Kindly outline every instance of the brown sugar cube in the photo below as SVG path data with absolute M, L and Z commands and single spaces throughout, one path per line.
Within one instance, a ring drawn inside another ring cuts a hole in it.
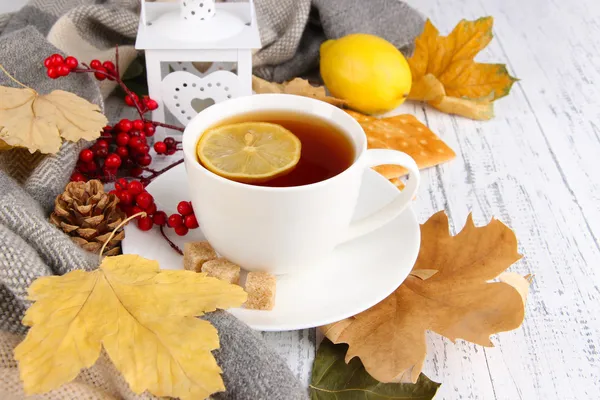
M 208 261 L 203 264 L 201 270 L 209 276 L 214 277 L 232 284 L 238 284 L 240 276 L 240 267 L 224 258 L 218 258 L 213 260 Z
M 245 308 L 261 310 L 272 310 L 275 304 L 276 284 L 276 277 L 266 272 L 250 272 L 247 276 L 245 289 L 248 295 L 247 300 L 245 304 Z
M 201 242 L 189 242 L 184 244 L 184 269 L 197 272 L 200 272 L 203 264 L 208 261 L 216 259 L 217 255 L 211 245 L 206 240 Z

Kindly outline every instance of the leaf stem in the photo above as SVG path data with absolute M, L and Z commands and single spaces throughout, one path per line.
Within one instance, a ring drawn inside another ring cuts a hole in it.
M 143 168 L 143 170 L 151 173 L 151 175 L 140 179 L 140 180 L 144 185 L 145 186 L 152 180 L 180 164 L 183 163 L 184 159 L 181 159 L 177 161 L 162 169 L 157 171 L 149 168 Z
M 19 81 L 10 74 L 4 67 L 0 62 L 0 70 L 3 71 L 6 76 L 14 82 L 23 87 L 28 89 L 32 89 Z
M 147 216 L 146 212 L 142 212 L 135 214 L 127 218 L 123 221 L 112 231 L 110 235 L 105 242 L 104 242 L 99 254 L 99 263 L 103 262 L 102 261 L 102 255 L 107 245 L 112 239 L 120 228 L 121 228 L 131 220 L 140 216 L 145 217 Z

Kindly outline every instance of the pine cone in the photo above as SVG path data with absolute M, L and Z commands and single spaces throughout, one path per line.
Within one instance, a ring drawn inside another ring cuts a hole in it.
M 125 213 L 117 206 L 119 199 L 113 194 L 105 193 L 102 183 L 98 180 L 91 180 L 87 182 L 70 182 L 63 193 L 57 196 L 55 203 L 55 209 L 50 218 L 52 223 L 70 236 L 75 243 L 90 252 L 99 253 L 104 243 L 113 231 L 126 217 Z M 125 237 L 122 227 L 105 247 L 104 255 L 117 255 L 120 251 L 120 242 Z

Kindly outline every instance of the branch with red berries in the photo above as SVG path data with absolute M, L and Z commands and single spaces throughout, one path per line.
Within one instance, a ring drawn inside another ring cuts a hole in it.
M 127 105 L 136 109 L 140 119 L 131 120 L 123 119 L 114 125 L 105 127 L 100 138 L 89 148 L 81 151 L 75 170 L 71 177 L 71 181 L 86 181 L 90 179 L 99 179 L 104 183 L 116 181 L 113 192 L 119 199 L 119 207 L 129 216 L 144 212 L 148 216 L 136 218 L 138 228 L 145 232 L 152 229 L 154 225 L 158 226 L 162 235 L 172 248 L 180 254 L 183 252 L 169 239 L 164 230 L 165 226 L 173 229 L 177 235 L 184 236 L 192 229 L 199 227 L 190 202 L 182 200 L 177 207 L 178 213 L 168 216 L 164 211 L 158 210 L 151 194 L 146 191 L 146 186 L 156 177 L 182 163 L 182 159 L 174 162 L 159 171 L 149 168 L 152 159 L 147 139 L 155 134 L 156 126 L 183 132 L 182 128 L 145 118 L 147 113 L 158 108 L 158 103 L 147 95 L 141 98 L 129 89 L 121 78 L 118 67 L 118 46 L 116 52 L 116 64 L 110 61 L 92 60 L 89 64 L 81 63 L 74 57 L 70 56 L 65 58 L 58 54 L 51 55 L 44 62 L 49 78 L 56 79 L 74 73 L 91 73 L 99 82 L 107 79 L 116 82 L 126 94 L 124 100 Z M 158 155 L 172 155 L 181 150 L 180 142 L 171 137 L 166 137 L 163 141 L 155 142 L 153 148 Z M 149 174 L 137 180 L 129 181 L 123 177 L 140 177 L 144 172 Z

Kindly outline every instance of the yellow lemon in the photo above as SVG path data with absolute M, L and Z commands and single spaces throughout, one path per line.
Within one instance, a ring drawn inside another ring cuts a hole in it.
M 366 34 L 351 34 L 336 40 L 328 40 L 321 45 L 320 52 L 321 56 L 320 71 L 325 84 L 332 95 L 347 101 L 350 107 L 358 111 L 368 114 L 377 114 L 389 111 L 403 103 L 410 92 L 412 79 L 409 64 L 400 51 L 389 42 L 377 36 Z
M 246 122 L 226 125 L 207 130 L 201 137 L 197 146 L 197 154 L 200 161 L 207 169 L 216 174 L 234 181 L 249 183 L 261 183 L 290 172 L 300 160 L 301 152 L 301 142 L 292 132 L 277 124 L 257 122 Z

